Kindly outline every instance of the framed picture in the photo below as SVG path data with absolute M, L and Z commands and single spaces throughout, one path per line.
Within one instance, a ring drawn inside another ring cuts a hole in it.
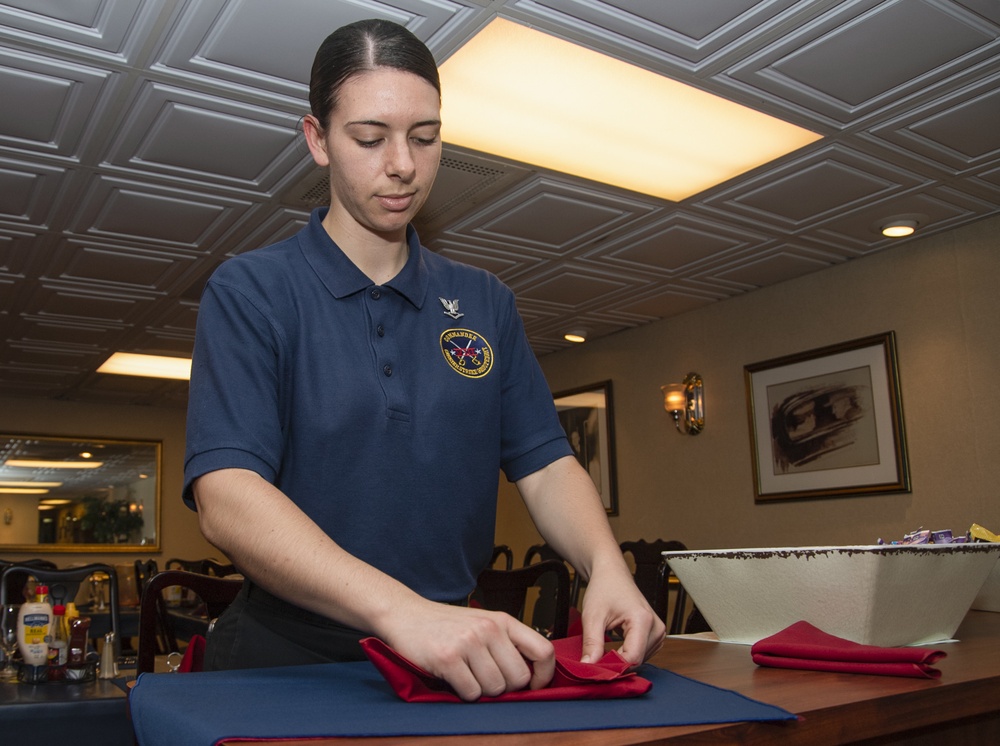
M 895 334 L 889 332 L 745 366 L 756 501 L 911 491 L 897 369 Z
M 616 484 L 613 415 L 612 382 L 608 380 L 555 394 L 554 398 L 559 418 L 577 458 L 593 479 L 608 515 L 618 515 L 618 502 Z

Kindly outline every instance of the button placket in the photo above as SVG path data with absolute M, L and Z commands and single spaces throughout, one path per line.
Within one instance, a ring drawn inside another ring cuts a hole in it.
M 391 361 L 382 362 L 381 371 L 385 378 L 391 378 L 393 374 L 393 369 Z M 374 301 L 380 301 L 383 295 L 381 288 L 377 287 L 372 287 L 369 292 L 369 297 Z M 384 324 L 380 322 L 376 322 L 374 330 L 376 335 L 379 340 L 385 339 L 385 328 Z M 378 348 L 383 353 L 387 351 L 380 344 Z M 383 356 L 379 353 L 379 357 Z

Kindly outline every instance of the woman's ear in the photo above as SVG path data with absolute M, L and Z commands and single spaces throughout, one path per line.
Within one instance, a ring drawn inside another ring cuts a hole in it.
M 318 120 L 313 115 L 306 115 L 303 120 L 303 129 L 306 141 L 314 161 L 319 166 L 325 168 L 329 166 L 330 161 L 326 146 L 325 134 Z

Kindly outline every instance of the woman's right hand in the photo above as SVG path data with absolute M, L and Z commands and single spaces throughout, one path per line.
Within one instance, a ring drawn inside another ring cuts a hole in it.
M 473 701 L 483 696 L 494 696 L 526 688 L 537 689 L 545 687 L 553 678 L 555 667 L 554 650 L 550 641 L 532 629 L 505 613 L 434 603 L 421 599 L 420 608 L 394 615 L 382 639 L 399 653 L 434 676 L 444 679 L 464 701 Z

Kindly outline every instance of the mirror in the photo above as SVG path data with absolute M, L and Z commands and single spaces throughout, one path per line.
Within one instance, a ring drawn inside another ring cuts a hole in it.
M 2 434 L 0 438 L 0 551 L 79 552 L 159 551 L 161 442 Z

